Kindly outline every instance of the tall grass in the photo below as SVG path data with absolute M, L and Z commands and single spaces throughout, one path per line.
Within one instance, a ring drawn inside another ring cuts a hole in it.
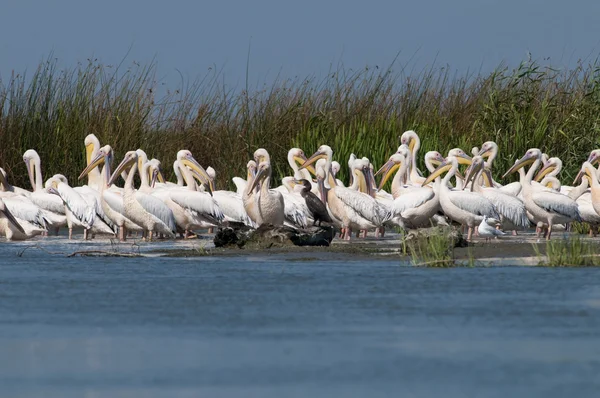
M 42 62 L 32 76 L 14 74 L 0 81 L 0 138 L 4 144 L 0 162 L 16 185 L 28 186 L 21 155 L 27 148 L 35 148 L 40 154 L 45 175 L 64 172 L 73 184 L 84 164 L 83 138 L 89 133 L 95 133 L 101 141 L 115 147 L 117 159 L 127 150 L 142 148 L 152 157 L 160 158 L 167 170 L 178 149 L 189 148 L 202 165 L 213 165 L 218 173 L 218 184 L 223 188 L 233 175 L 243 175 L 245 164 L 257 147 L 264 147 L 271 153 L 277 178 L 289 174 L 285 153 L 293 146 L 301 147 L 308 154 L 325 142 L 332 147 L 338 160 L 344 165 L 350 153 L 369 157 L 377 167 L 400 145 L 398 137 L 404 130 L 415 129 L 422 139 L 422 154 L 429 150 L 446 151 L 457 146 L 467 150 L 488 140 L 496 140 L 500 149 L 494 172 L 496 179 L 530 147 L 539 147 L 552 156 L 560 156 L 566 167 L 562 176 L 571 181 L 589 151 L 600 144 L 600 63 L 580 64 L 570 70 L 559 70 L 528 60 L 513 69 L 502 67 L 487 75 L 455 75 L 447 67 L 431 68 L 415 73 L 395 72 L 396 64 L 385 70 L 374 68 L 355 70 L 338 67 L 323 78 L 285 79 L 251 90 L 234 90 L 225 85 L 219 72 L 215 71 L 174 89 L 165 90 L 156 79 L 156 64 L 107 66 L 91 60 L 68 69 L 59 69 L 55 60 Z M 342 168 L 341 177 L 346 179 L 347 169 Z
M 577 236 L 573 236 L 566 239 L 551 240 L 546 243 L 546 261 L 540 261 L 539 265 L 556 267 L 573 266 L 596 266 L 600 265 L 600 251 L 597 247 L 597 243 L 585 240 Z M 535 244 L 534 248 L 538 257 L 542 257 L 540 250 Z

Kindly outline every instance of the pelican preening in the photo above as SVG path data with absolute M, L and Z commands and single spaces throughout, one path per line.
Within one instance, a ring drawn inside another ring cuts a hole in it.
M 572 187 L 562 184 L 559 178 L 563 162 L 535 148 L 529 149 L 504 175 L 519 172 L 519 182 L 502 185 L 492 177 L 493 163 L 500 150 L 493 140 L 471 148 L 472 157 L 459 148 L 451 149 L 445 158 L 438 151 L 429 151 L 421 158 L 429 174 L 424 175 L 417 169 L 422 141 L 414 130 L 408 130 L 399 137 L 399 146 L 377 172 L 369 159 L 351 154 L 348 160 L 349 178 L 346 184 L 337 177 L 342 166 L 333 157 L 333 148 L 323 144 L 308 159 L 301 148 L 291 148 L 286 156 L 291 173 L 281 179 L 282 186 L 275 185 L 273 160 L 265 148 L 257 148 L 247 165 L 246 178 L 232 177 L 236 191 L 217 190 L 215 186 L 216 171 L 210 167 L 204 169 L 188 150 L 180 150 L 172 164 L 177 183 L 165 181 L 160 160 L 151 158 L 140 148 L 127 152 L 118 166 L 112 171 L 114 152 L 110 145 L 101 146 L 97 137 L 90 133 L 84 140 L 86 166 L 78 179 L 88 178 L 84 186 L 70 186 L 65 175 L 56 174 L 43 182 L 40 156 L 33 148 L 24 152 L 23 159 L 32 189 L 11 186 L 4 170 L 0 168 L 0 234 L 10 239 L 28 239 L 67 226 L 71 239 L 75 228 L 83 229 L 84 239 L 103 234 L 125 240 L 131 232 L 140 233 L 149 241 L 156 237 L 195 237 L 195 231 L 237 224 L 255 228 L 262 225 L 285 226 L 303 229 L 324 223 L 340 229 L 342 238 L 350 239 L 352 231 L 365 236 L 369 230 L 382 237 L 386 226 L 394 226 L 405 230 L 455 222 L 468 228 L 467 238 L 471 241 L 474 231 L 484 238 L 501 236 L 500 229 L 516 231 L 535 225 L 538 233 L 546 229 L 546 238 L 550 239 L 553 228 L 580 220 L 591 224 L 590 234 L 594 234 L 600 225 L 600 173 L 595 167 L 600 161 L 600 149 L 591 151 Z M 120 176 L 126 181 L 123 188 L 116 186 Z M 139 175 L 140 186 L 134 186 L 134 176 Z M 391 180 L 389 194 L 383 187 Z M 459 168 L 467 166 L 464 176 Z

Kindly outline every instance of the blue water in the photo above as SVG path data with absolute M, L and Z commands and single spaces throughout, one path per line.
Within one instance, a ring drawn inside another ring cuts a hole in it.
M 402 266 L 393 258 L 377 260 L 347 255 L 315 253 L 271 256 L 174 258 L 66 258 L 63 254 L 51 254 L 34 247 L 17 256 L 27 244 L 0 244 L 0 395 L 8 397 L 336 397 L 597 397 L 600 392 L 600 269 L 557 269 L 517 267 L 429 269 Z M 56 253 L 78 249 L 57 244 L 42 247 Z

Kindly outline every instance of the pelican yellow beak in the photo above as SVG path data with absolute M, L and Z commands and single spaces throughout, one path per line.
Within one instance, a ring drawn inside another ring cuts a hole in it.
M 302 169 L 306 168 L 316 162 L 317 160 L 322 159 L 326 159 L 327 155 L 323 152 L 317 151 L 303 163 L 300 167 L 300 169 Z
M 107 183 L 108 186 L 112 185 L 121 173 L 131 167 L 136 162 L 135 158 L 127 156 L 126 156 L 118 166 L 112 174 L 108 182 Z
M 549 173 L 556 169 L 556 166 L 552 163 L 547 163 L 537 174 L 534 179 L 535 181 L 539 182 Z
M 94 146 L 94 145 L 95 144 L 91 143 L 85 146 L 86 153 L 86 164 L 90 164 L 92 157 Z
M 259 167 L 256 175 L 248 192 L 248 196 L 250 195 L 262 180 L 263 180 L 267 177 L 266 167 Z
M 471 165 L 472 163 L 472 158 L 464 153 L 462 154 L 456 155 L 456 157 L 458 161 L 459 164 L 464 165 Z
M 452 168 L 452 164 L 448 162 L 446 160 L 442 162 L 441 163 L 436 170 L 428 176 L 426 180 L 423 182 L 422 186 L 424 186 L 430 183 L 442 174 L 448 171 Z
M 34 168 L 33 162 L 32 164 L 31 159 L 26 159 L 25 162 L 28 174 L 29 179 L 33 190 L 35 190 L 36 189 L 34 173 L 33 166 Z
M 485 158 L 491 156 L 491 150 L 487 148 L 483 148 L 483 146 L 478 153 L 478 156 L 484 157 Z
M 411 154 L 412 154 L 416 145 L 416 140 L 412 138 L 411 138 L 408 143 L 408 146 Z
M 197 174 L 201 182 L 206 185 L 210 185 L 210 177 L 202 166 L 191 156 L 187 156 L 179 161 L 184 165 L 188 167 Z
M 485 168 L 484 169 L 482 173 L 483 178 L 483 182 L 486 187 L 492 187 L 493 185 L 492 181 L 493 181 L 491 173 L 489 169 Z
M 96 158 L 89 160 L 89 162 L 87 166 L 81 173 L 78 178 L 78 180 L 81 180 L 95 168 L 104 163 L 105 163 L 106 159 L 105 158 L 105 154 L 101 153 L 96 156 Z
M 470 181 L 475 179 L 475 178 L 479 173 L 483 167 L 483 162 L 478 164 L 476 163 L 472 163 L 468 168 L 466 172 L 466 176 L 464 180 L 464 186 L 466 187 Z
M 316 171 L 313 166 L 309 165 L 304 165 L 307 161 L 306 155 L 302 154 L 301 155 L 295 156 L 293 157 L 294 161 L 298 164 L 300 169 L 305 168 L 313 175 L 316 175 Z
M 193 178 L 195 178 L 199 183 L 203 185 L 210 195 L 212 196 L 213 192 L 214 192 L 212 180 L 207 180 L 206 177 L 200 175 L 196 169 L 193 169 L 188 166 L 192 174 Z
M 508 175 L 515 172 L 524 167 L 533 163 L 536 159 L 528 154 L 526 154 L 513 165 L 502 177 L 503 178 L 504 178 Z
M 326 204 L 327 202 L 327 191 L 326 191 L 324 179 L 317 176 L 317 183 L 321 201 Z
M 397 163 L 391 160 L 388 160 L 378 171 L 375 175 L 377 175 L 381 173 L 383 173 L 380 183 L 378 187 L 379 190 L 383 188 L 383 187 L 389 179 L 394 172 L 399 169 L 402 163 Z

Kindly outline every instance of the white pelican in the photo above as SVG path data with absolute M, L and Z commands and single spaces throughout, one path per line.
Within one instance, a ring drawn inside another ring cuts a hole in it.
M 43 180 L 41 170 L 41 161 L 37 151 L 30 149 L 23 154 L 23 159 L 25 163 L 30 181 L 33 191 L 30 196 L 31 201 L 43 211 L 45 217 L 48 221 L 48 227 L 52 227 L 58 235 L 59 228 L 67 225 L 67 221 L 64 204 L 58 196 L 47 192 L 43 185 Z
M 247 195 L 250 196 L 253 190 L 260 185 L 259 191 L 252 194 L 256 205 L 256 213 L 253 213 L 246 208 L 248 215 L 252 218 L 254 215 L 253 221 L 259 226 L 263 224 L 270 224 L 276 226 L 280 226 L 284 224 L 285 218 L 285 205 L 283 197 L 280 192 L 270 189 L 271 169 L 270 157 L 267 151 L 263 148 L 259 148 L 254 153 L 254 158 L 257 164 L 257 173 L 250 186 Z
M 147 239 L 151 242 L 154 232 L 161 233 L 171 238 L 175 237 L 176 226 L 172 211 L 159 199 L 153 196 L 137 191 L 133 187 L 133 181 L 135 173 L 138 168 L 138 154 L 134 151 L 129 151 L 109 179 L 108 185 L 111 185 L 120 173 L 127 168 L 130 168 L 124 188 L 123 195 L 124 212 L 125 216 L 144 228 L 148 232 Z
M 186 187 L 167 187 L 163 189 L 155 190 L 153 194 L 160 196 L 162 200 L 167 200 L 165 203 L 170 203 L 168 199 L 183 208 L 189 213 L 184 222 L 185 224 L 186 237 L 191 230 L 201 228 L 211 228 L 220 225 L 225 220 L 225 216 L 217 201 L 215 199 L 211 187 L 210 177 L 204 169 L 195 159 L 189 150 L 180 150 L 177 154 L 178 163 L 173 165 L 178 167 L 186 184 Z M 199 179 L 202 185 L 208 187 L 208 192 L 203 192 L 196 190 L 196 184 L 194 180 L 194 176 Z
M 600 184 L 598 172 L 594 167 L 592 163 L 586 161 L 582 165 L 582 167 L 575 180 L 574 185 L 581 177 L 583 186 L 589 185 L 591 187 L 576 199 L 578 207 L 582 220 L 590 225 L 589 236 L 595 236 L 600 225 Z
M 296 178 L 287 176 L 282 179 L 282 185 L 274 189 L 280 193 L 284 199 L 285 215 L 285 219 L 284 224 L 293 228 L 306 228 L 307 224 L 313 221 L 307 218 L 310 217 L 310 213 L 306 205 L 305 201 L 300 194 L 300 191 L 296 192 L 295 190 L 296 182 L 295 184 Z
M 491 141 L 486 141 L 482 146 L 478 154 L 480 156 L 487 159 L 485 163 L 485 168 L 491 171 L 492 166 L 493 162 L 496 157 L 498 153 L 498 146 L 495 142 Z M 500 184 L 492 179 L 492 180 L 486 183 L 492 184 L 487 186 L 494 186 L 498 188 L 503 192 L 516 196 L 520 193 L 522 188 L 520 182 L 515 182 L 504 185 Z
M 417 166 L 417 154 L 420 147 L 420 139 L 415 131 L 411 130 L 407 130 L 401 135 L 400 140 L 402 145 L 407 145 L 411 153 L 410 164 L 408 170 L 407 180 L 411 182 L 411 184 L 417 186 L 421 186 L 425 179 L 420 171 Z
M 91 160 L 87 167 L 83 170 L 79 177 L 80 180 L 90 172 L 97 169 L 101 164 L 104 164 L 101 175 L 102 181 L 99 187 L 100 201 L 100 205 L 107 218 L 117 227 L 120 241 L 125 241 L 127 236 L 127 231 L 143 232 L 143 228 L 129 219 L 124 215 L 123 194 L 122 189 L 115 186 L 109 186 L 108 183 L 111 173 L 111 166 L 113 158 L 113 151 L 110 145 L 106 145 L 97 151 L 97 157 Z
M 401 147 L 397 153 L 391 156 L 378 172 L 383 173 L 379 188 L 383 187 L 391 175 L 396 172 L 392 181 L 392 194 L 394 198 L 391 209 L 394 217 L 400 217 L 405 227 L 410 229 L 431 226 L 431 220 L 440 209 L 438 191 L 441 178 L 437 177 L 434 187 L 425 186 L 423 187 L 403 186 L 402 179 L 406 176 L 408 165 L 410 162 L 410 153 L 406 147 Z M 435 169 L 434 164 L 440 164 L 445 160 L 440 153 L 435 151 L 429 151 L 425 157 L 425 165 L 432 173 Z
M 524 202 L 527 210 L 533 219 L 533 221 L 539 228 L 542 223 L 548 226 L 548 231 L 546 239 L 550 239 L 553 225 L 560 224 L 564 224 L 576 220 L 581 220 L 576 202 L 567 196 L 556 192 L 533 186 L 532 181 L 534 174 L 541 164 L 542 152 L 536 148 L 532 148 L 527 151 L 525 155 L 514 164 L 504 175 L 505 176 L 516 171 L 521 169 L 527 165 L 531 165 L 526 175 L 521 172 L 520 177 Z
M 480 184 L 482 180 L 488 181 L 492 179 L 489 175 L 489 170 L 485 170 L 485 163 L 483 158 L 479 155 L 472 158 L 472 164 L 468 170 L 465 181 L 465 185 L 472 181 L 471 191 L 478 192 L 488 199 L 494 206 L 500 216 L 503 229 L 515 230 L 517 228 L 529 227 L 529 221 L 527 217 L 525 205 L 519 198 L 501 191 L 497 188 L 493 187 L 484 187 Z M 480 173 L 488 173 L 487 178 L 480 179 Z
M 210 179 L 210 184 L 213 197 L 217 203 L 224 215 L 224 222 L 229 223 L 235 222 L 236 223 L 242 223 L 247 226 L 254 227 L 254 224 L 245 210 L 241 193 L 223 190 L 215 190 L 216 171 L 210 166 L 206 168 L 206 172 Z M 193 172 L 195 178 L 199 179 L 199 177 Z
M 5 208 L 14 218 L 21 228 L 12 228 L 13 233 L 11 238 L 7 237 L 9 239 L 16 239 L 20 240 L 29 238 L 43 233 L 47 231 L 47 221 L 44 216 L 46 214 L 27 197 L 10 192 L 0 192 L 0 198 L 2 198 Z
M 303 165 L 309 165 L 320 159 L 324 159 L 327 161 L 320 167 L 317 163 L 317 170 L 318 174 L 326 174 L 331 188 L 327 193 L 327 203 L 332 214 L 336 219 L 340 220 L 343 228 L 345 228 L 344 237 L 346 240 L 350 240 L 351 229 L 362 230 L 371 230 L 382 226 L 387 221 L 391 219 L 391 213 L 375 200 L 371 195 L 372 186 L 370 183 L 368 174 L 371 169 L 365 164 L 362 169 L 353 168 L 353 178 L 358 179 L 359 191 L 336 185 L 330 173 L 333 151 L 328 145 L 322 145 Z M 320 192 L 326 192 L 324 178 L 323 176 L 317 179 L 320 186 Z M 364 189 L 367 193 L 359 192 Z
M 471 241 L 473 229 L 481 223 L 484 215 L 490 217 L 499 218 L 495 208 L 491 202 L 480 194 L 473 192 L 455 190 L 451 190 L 448 185 L 450 180 L 455 174 L 458 168 L 459 163 L 455 156 L 451 156 L 441 163 L 435 171 L 429 175 L 423 184 L 425 185 L 441 175 L 442 173 L 447 172 L 439 187 L 440 205 L 445 215 L 464 226 L 468 227 L 467 241 Z
M 72 231 L 74 226 L 84 228 L 84 239 L 88 239 L 88 231 L 92 226 L 96 218 L 96 209 L 89 204 L 82 196 L 65 182 L 55 176 L 50 179 L 48 192 L 58 195 L 63 202 L 67 219 L 67 223 L 69 231 L 69 239 L 72 239 Z

